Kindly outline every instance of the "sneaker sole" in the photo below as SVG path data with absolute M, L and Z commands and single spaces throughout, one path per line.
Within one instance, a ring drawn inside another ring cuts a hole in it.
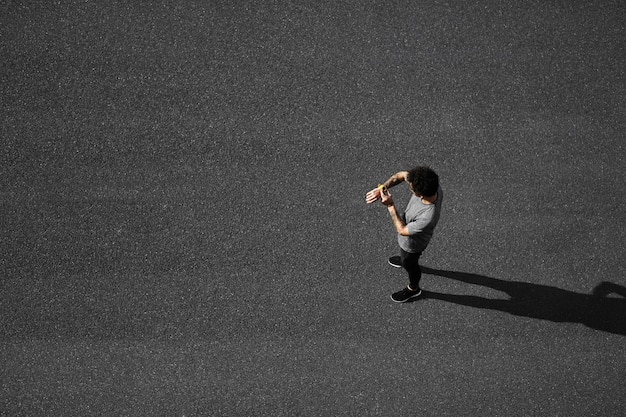
M 422 294 L 422 290 L 421 289 L 418 293 L 411 296 L 406 299 L 401 301 L 393 299 L 393 296 L 390 296 L 392 300 L 393 301 L 397 303 L 403 303 L 420 296 Z
M 402 268 L 402 266 L 401 265 L 392 263 L 391 260 L 388 259 L 388 264 L 392 266 L 393 267 L 398 268 Z

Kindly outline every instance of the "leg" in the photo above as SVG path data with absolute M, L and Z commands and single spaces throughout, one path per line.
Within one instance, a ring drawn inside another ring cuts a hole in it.
M 409 276 L 409 283 L 408 287 L 391 295 L 392 300 L 399 303 L 408 301 L 411 299 L 418 297 L 422 294 L 419 284 L 421 277 L 421 269 L 419 265 L 419 259 L 422 253 L 409 253 L 401 249 L 401 262 L 402 266 L 407 272 Z
M 402 265 L 407 272 L 409 277 L 409 289 L 416 291 L 420 289 L 419 283 L 421 279 L 422 273 L 421 268 L 419 264 L 421 253 L 410 253 L 400 249 L 401 253 L 401 261 Z

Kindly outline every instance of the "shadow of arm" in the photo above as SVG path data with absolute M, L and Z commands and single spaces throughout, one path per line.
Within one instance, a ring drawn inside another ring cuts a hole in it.
M 597 297 L 605 297 L 613 293 L 625 298 L 626 298 L 626 287 L 621 286 L 610 282 L 602 282 L 596 286 L 593 290 L 593 295 Z

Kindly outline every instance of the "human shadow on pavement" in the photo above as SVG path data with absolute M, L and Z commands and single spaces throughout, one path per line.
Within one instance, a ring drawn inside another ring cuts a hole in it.
M 608 282 L 602 282 L 593 289 L 591 294 L 582 294 L 550 286 L 514 281 L 510 281 L 469 273 L 433 269 L 427 267 L 422 267 L 423 273 L 444 277 L 471 284 L 479 285 L 501 291 L 508 295 L 509 299 L 495 299 L 478 296 L 448 294 L 429 291 L 424 290 L 422 298 L 436 299 L 472 307 L 501 311 L 515 315 L 557 322 L 580 323 L 594 329 L 621 335 L 626 335 L 626 287 Z M 608 296 L 612 294 L 617 296 Z

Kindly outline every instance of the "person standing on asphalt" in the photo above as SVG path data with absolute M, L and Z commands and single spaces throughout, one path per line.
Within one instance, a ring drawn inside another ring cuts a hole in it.
M 382 204 L 386 206 L 398 235 L 398 243 L 400 247 L 400 256 L 392 256 L 388 261 L 390 265 L 398 268 L 402 267 L 407 271 L 409 278 L 409 286 L 391 295 L 393 302 L 404 302 L 420 296 L 422 292 L 419 285 L 422 273 L 419 261 L 421 255 L 428 245 L 439 219 L 443 200 L 443 192 L 439 184 L 439 177 L 431 168 L 424 166 L 419 166 L 409 171 L 401 171 L 395 174 L 382 184 L 366 194 L 366 203 L 370 204 L 380 200 Z M 400 215 L 396 208 L 389 189 L 403 182 L 407 182 L 413 194 L 408 203 L 404 214 Z

